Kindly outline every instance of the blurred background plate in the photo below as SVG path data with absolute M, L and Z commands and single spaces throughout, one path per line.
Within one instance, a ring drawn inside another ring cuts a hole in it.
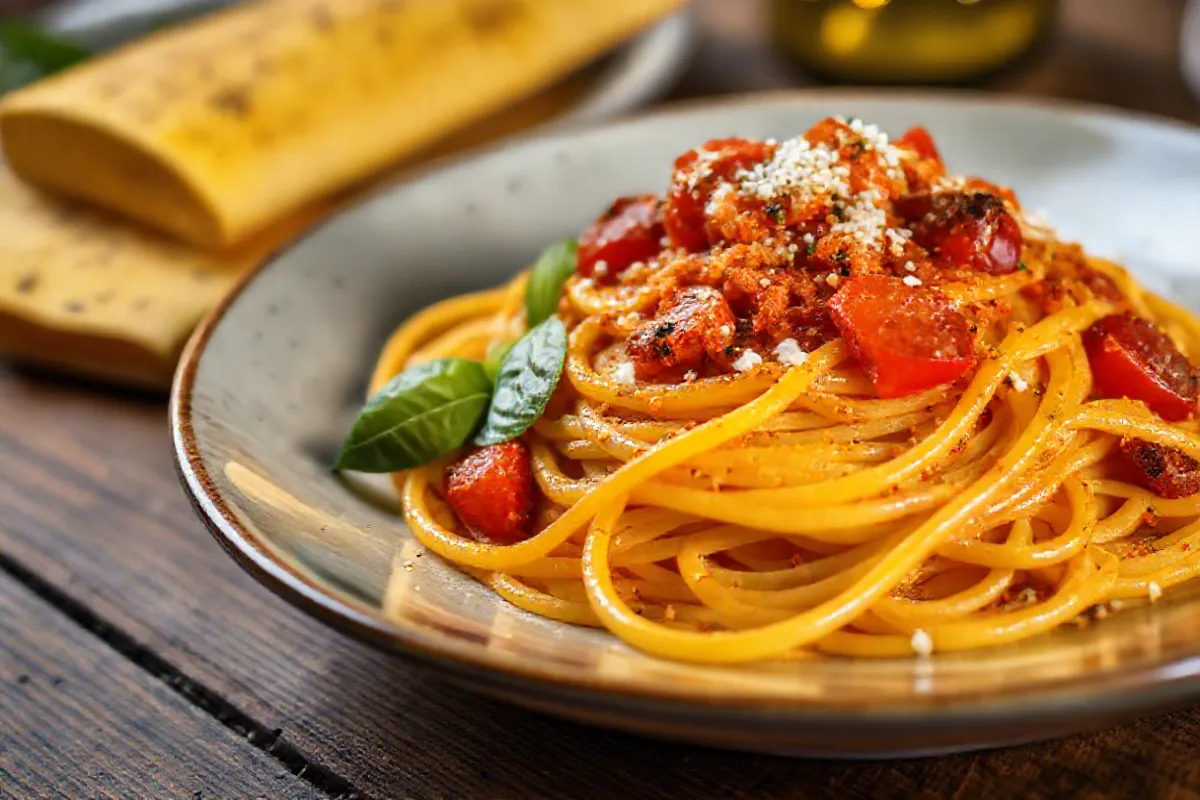
M 691 11 L 686 9 L 657 23 L 627 44 L 602 58 L 582 71 L 586 83 L 576 95 L 573 105 L 558 120 L 559 124 L 595 121 L 628 112 L 662 96 L 672 87 L 686 66 L 693 47 L 695 25 Z M 48 26 L 91 48 L 107 49 L 132 40 L 161 28 L 236 2 L 238 0 L 71 0 L 54 4 L 39 16 Z

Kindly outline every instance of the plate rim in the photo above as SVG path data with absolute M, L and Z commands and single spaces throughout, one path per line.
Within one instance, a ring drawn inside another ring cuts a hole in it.
M 480 659 L 433 634 L 400 626 L 355 607 L 354 601 L 335 596 L 276 556 L 231 511 L 203 464 L 193 427 L 192 403 L 197 373 L 208 343 L 231 307 L 260 275 L 340 216 L 408 183 L 431 176 L 441 170 L 506 150 L 549 140 L 563 141 L 660 118 L 722 108 L 826 103 L 832 100 L 938 102 L 946 104 L 999 105 L 1090 119 L 1116 119 L 1175 130 L 1200 142 L 1200 126 L 1149 113 L 1066 99 L 997 95 L 977 90 L 894 90 L 810 88 L 674 101 L 647 112 L 592 125 L 533 130 L 471 151 L 436 159 L 361 196 L 284 244 L 244 274 L 197 327 L 186 344 L 173 380 L 168 413 L 175 469 L 195 511 L 215 539 L 247 573 L 282 599 L 331 627 L 422 666 L 447 671 L 448 676 L 479 691 L 520 703 L 522 691 L 530 691 L 531 700 L 549 695 L 566 702 L 597 701 L 615 712 L 668 715 L 685 722 L 717 720 L 769 730 L 798 724 L 837 726 L 853 725 L 883 733 L 910 732 L 916 722 L 951 729 L 966 722 L 973 726 L 1061 720 L 1070 715 L 1109 719 L 1175 707 L 1200 694 L 1200 644 L 1194 653 L 1149 661 L 1131 672 L 1083 674 L 1030 689 L 1006 689 L 943 700 L 914 698 L 870 708 L 837 704 L 836 699 L 729 697 L 678 687 L 669 692 L 642 689 L 613 680 Z M 906 754 L 931 754 L 990 746 L 984 743 L 902 751 Z

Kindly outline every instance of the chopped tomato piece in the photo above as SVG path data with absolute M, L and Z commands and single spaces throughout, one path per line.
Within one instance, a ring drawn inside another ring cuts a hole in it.
M 1088 355 L 1095 389 L 1099 394 L 1110 397 L 1123 397 L 1141 401 L 1165 420 L 1178 421 L 1187 418 L 1197 406 L 1197 376 L 1191 364 L 1170 339 L 1151 323 L 1130 313 L 1111 315 L 1100 320 L 1084 333 L 1083 339 Z
M 679 289 L 660 303 L 657 316 L 639 328 L 627 341 L 626 348 L 634 364 L 635 374 L 639 379 L 650 380 L 673 368 L 689 369 L 700 366 L 707 356 L 719 365 L 728 363 L 727 349 L 733 345 L 736 320 L 722 293 L 708 286 L 692 286 Z
M 774 152 L 774 146 L 763 142 L 737 138 L 711 140 L 700 148 L 686 152 L 676 160 L 673 182 L 668 192 L 664 216 L 666 229 L 672 245 L 694 252 L 706 249 L 710 243 L 706 229 L 705 207 L 719 183 L 732 178 L 737 171 L 769 159 Z
M 590 225 L 580 238 L 578 248 L 577 271 L 602 283 L 614 282 L 618 274 L 635 262 L 650 259 L 663 249 L 661 241 L 665 235 L 661 202 L 653 194 L 619 198 L 602 216 Z
M 910 150 L 923 159 L 936 161 L 941 164 L 942 159 L 934 141 L 932 137 L 923 126 L 912 126 L 894 143 L 898 146 Z
M 1120 451 L 1134 468 L 1135 477 L 1146 488 L 1163 498 L 1176 499 L 1196 494 L 1200 489 L 1200 464 L 1195 459 L 1176 449 L 1141 440 L 1125 438 L 1120 441 Z
M 496 544 L 513 544 L 529 537 L 535 490 L 530 452 L 522 442 L 514 440 L 475 450 L 446 470 L 447 500 L 460 521 L 474 534 Z
M 880 397 L 891 398 L 913 394 L 960 378 L 973 368 L 976 362 L 973 339 L 969 324 L 941 292 L 909 286 L 896 277 L 874 275 L 854 277 L 845 282 L 828 304 L 832 319 L 849 347 L 871 379 Z
M 1019 224 L 998 196 L 986 192 L 923 194 L 902 197 L 896 203 L 896 212 L 911 224 L 915 241 L 928 250 L 959 266 L 967 266 L 994 275 L 1010 273 L 1018 269 L 1024 240 Z

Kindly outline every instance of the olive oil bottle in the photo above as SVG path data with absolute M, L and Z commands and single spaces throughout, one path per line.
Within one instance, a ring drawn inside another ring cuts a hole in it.
M 1056 0 L 770 0 L 770 26 L 776 43 L 809 70 L 829 80 L 875 83 L 959 83 L 971 81 L 1010 64 L 1031 49 L 1054 24 Z

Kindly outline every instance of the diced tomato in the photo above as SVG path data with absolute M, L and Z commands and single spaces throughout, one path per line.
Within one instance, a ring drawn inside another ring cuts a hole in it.
M 910 150 L 923 159 L 936 161 L 942 164 L 942 159 L 934 141 L 932 137 L 923 126 L 912 126 L 894 143 L 898 146 Z
M 1132 467 L 1134 475 L 1140 484 L 1161 497 L 1169 499 L 1176 499 L 1193 495 L 1200 491 L 1200 464 L 1195 459 L 1176 449 L 1141 440 L 1125 438 L 1120 441 L 1120 451 Z
M 619 273 L 635 262 L 650 259 L 663 249 L 661 241 L 665 235 L 661 201 L 653 195 L 641 195 L 619 199 L 581 235 L 578 247 L 577 271 L 602 283 L 614 283 Z
M 1170 339 L 1150 322 L 1130 313 L 1111 315 L 1100 320 L 1084 333 L 1083 338 L 1089 359 L 1095 391 L 1104 396 L 1128 398 L 1141 401 L 1165 420 L 1178 421 L 1187 418 L 1195 409 L 1197 401 L 1197 375 L 1191 364 Z
M 639 379 L 650 380 L 673 368 L 688 369 L 700 366 L 707 356 L 719 365 L 728 363 L 726 349 L 733 345 L 736 320 L 722 293 L 708 286 L 692 286 L 679 289 L 660 303 L 657 315 L 634 332 L 627 342 L 626 349 L 634 364 L 635 374 Z
M 711 140 L 700 148 L 689 151 L 676 159 L 674 179 L 668 192 L 664 216 L 666 229 L 672 245 L 693 252 L 698 252 L 710 246 L 705 227 L 705 206 L 719 183 L 729 179 L 739 170 L 770 158 L 776 148 L 763 142 L 738 138 Z
M 998 196 L 984 192 L 948 193 L 910 195 L 897 200 L 895 207 L 898 214 L 911 223 L 915 241 L 923 247 L 956 265 L 967 266 L 994 275 L 1010 273 L 1018 269 L 1024 241 L 1020 226 Z
M 879 395 L 885 398 L 905 396 L 956 380 L 970 371 L 976 364 L 973 338 L 968 321 L 953 308 L 948 298 L 939 291 L 907 286 L 901 279 L 879 275 L 853 277 L 846 281 L 828 303 L 831 316 L 842 336 L 873 382 Z
M 499 544 L 513 544 L 529 537 L 535 490 L 529 449 L 521 442 L 515 440 L 477 449 L 449 468 L 446 475 L 447 500 L 460 521 L 473 533 L 488 541 Z

